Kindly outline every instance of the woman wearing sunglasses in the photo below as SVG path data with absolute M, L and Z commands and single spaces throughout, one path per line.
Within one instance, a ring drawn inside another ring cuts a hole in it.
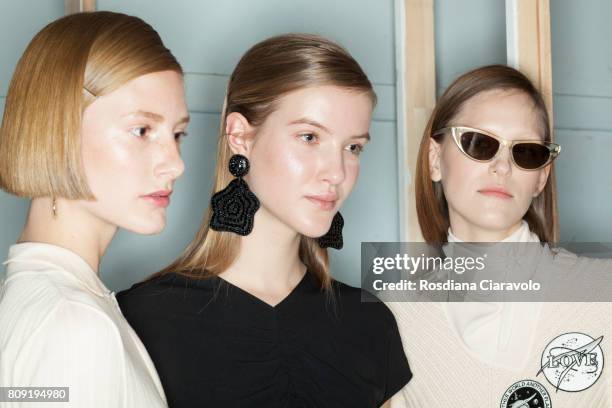
M 557 234 L 553 161 L 559 156 L 562 147 L 552 142 L 547 109 L 539 92 L 523 74 L 507 66 L 487 66 L 469 72 L 456 79 L 441 96 L 424 132 L 417 163 L 416 199 L 419 223 L 426 242 L 432 244 L 459 242 L 515 242 L 530 243 L 542 253 L 550 250 L 542 243 L 555 242 Z M 551 340 L 565 332 L 585 332 L 596 338 L 602 334 L 602 317 L 608 312 L 603 304 L 585 303 L 510 303 L 491 302 L 438 303 L 388 303 L 396 316 L 401 333 L 411 339 L 403 344 L 411 366 L 418 375 L 402 392 L 403 404 L 409 407 L 437 407 L 498 406 L 506 390 L 518 380 L 534 379 L 548 385 L 543 375 L 536 377 L 541 365 L 542 352 Z M 577 393 L 558 392 L 554 396 L 553 406 L 609 407 L 602 404 L 610 390 L 609 375 L 587 390 Z M 561 262 L 571 263 L 576 257 L 563 255 Z M 612 346 L 606 339 L 604 348 Z
M 501 241 L 520 230 L 526 237 L 534 234 L 541 242 L 555 241 L 557 233 L 557 221 L 554 217 L 555 202 L 553 161 L 560 153 L 561 147 L 551 141 L 548 112 L 540 95 L 526 77 L 511 68 L 494 65 L 470 72 L 457 79 L 441 97 L 431 117 L 421 143 L 417 168 L 417 209 L 424 238 L 428 242 L 445 242 L 456 237 L 464 241 Z
M 274 37 L 258 43 L 245 53 L 230 76 L 219 136 L 216 176 L 213 197 L 197 236 L 179 259 L 152 279 L 118 295 L 121 308 L 149 350 L 172 407 L 379 407 L 388 400 L 412 378 L 392 313 L 377 299 L 362 300 L 366 293 L 333 280 L 329 266 L 328 247 L 341 249 L 343 219 L 338 211 L 358 179 L 361 152 L 369 139 L 370 120 L 376 97 L 369 79 L 355 60 L 341 46 L 318 36 L 297 34 Z

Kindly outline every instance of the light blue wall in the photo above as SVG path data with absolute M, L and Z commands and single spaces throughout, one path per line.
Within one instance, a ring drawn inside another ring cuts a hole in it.
M 342 210 L 346 223 L 344 231 L 345 247 L 340 253 L 331 250 L 332 273 L 339 279 L 358 286 L 360 279 L 360 242 L 364 240 L 397 240 L 399 236 L 396 169 L 394 19 L 392 0 L 338 0 L 331 2 L 320 0 L 260 0 L 255 3 L 250 0 L 213 1 L 185 0 L 152 3 L 144 0 L 98 0 L 98 9 L 118 11 L 139 16 L 154 26 L 186 70 L 187 98 L 192 120 L 184 149 L 187 171 L 178 184 L 166 231 L 157 237 L 143 238 L 122 231 L 116 238 L 102 264 L 109 286 L 124 287 L 156 270 L 173 259 L 193 237 L 210 196 L 220 110 L 228 77 L 241 55 L 253 44 L 270 36 L 287 32 L 309 32 L 323 35 L 343 44 L 362 65 L 376 87 L 380 99 L 371 128 L 372 142 L 362 157 L 362 170 L 357 186 Z
M 0 112 L 4 111 L 5 98 L 13 71 L 18 60 L 32 37 L 49 22 L 63 15 L 64 11 L 64 0 L 23 0 L 15 1 L 1 0 L 0 5 Z M 0 259 L 4 259 L 10 245 L 15 242 L 23 227 L 28 207 L 28 201 L 11 196 L 0 190 Z M 0 272 L 4 271 L 4 267 L 0 264 Z
M 309 32 L 324 35 L 344 45 L 361 64 L 375 86 L 379 101 L 370 131 L 373 139 L 362 156 L 361 174 L 356 187 L 342 209 L 346 223 L 344 231 L 345 248 L 338 252 L 331 250 L 332 271 L 335 277 L 356 286 L 360 281 L 360 241 L 394 241 L 399 238 L 398 219 L 395 84 L 394 0 L 335 0 L 331 2 L 322 0 L 230 0 L 221 2 L 213 0 L 184 0 L 152 2 L 148 0 L 97 0 L 98 9 L 122 12 L 139 16 L 156 28 L 165 42 L 177 57 L 186 72 L 186 91 L 192 122 L 189 126 L 189 137 L 184 141 L 183 152 L 187 170 L 177 185 L 168 214 L 168 226 L 162 234 L 152 237 L 144 237 L 121 231 L 111 245 L 102 263 L 101 277 L 112 290 L 124 288 L 171 262 L 192 239 L 209 202 L 216 151 L 216 142 L 220 111 L 228 76 L 242 54 L 256 42 L 273 35 L 288 32 Z M 9 232 L 1 231 L 3 252 L 19 233 L 26 208 L 20 201 L 1 218 L 15 220 L 17 226 Z M 20 41 L 25 44 L 33 36 L 34 31 L 20 35 Z M 13 63 L 16 56 L 1 56 L 0 64 Z M 0 206 L 6 207 L 14 200 L 2 195 Z
M 249 0 L 184 0 L 152 2 L 147 0 L 98 0 L 98 8 L 139 15 L 154 26 L 185 68 L 188 105 L 193 118 L 183 150 L 187 171 L 177 185 L 166 230 L 156 237 L 144 237 L 124 232 L 118 234 L 102 264 L 102 279 L 114 290 L 126 287 L 170 262 L 193 237 L 209 200 L 220 108 L 228 75 L 242 53 L 255 42 L 275 34 L 291 31 L 315 32 L 344 44 L 362 65 L 375 85 L 379 100 L 371 130 L 374 139 L 363 156 L 360 179 L 342 211 L 346 220 L 344 250 L 332 252 L 332 269 L 335 277 L 359 285 L 359 246 L 361 241 L 393 241 L 399 238 L 396 163 L 395 24 L 393 0 L 260 0 L 256 2 Z M 553 0 L 551 4 L 555 122 L 556 138 L 563 146 L 563 154 L 557 163 L 562 240 L 612 242 L 612 184 L 606 178 L 612 168 L 608 155 L 612 150 L 612 102 L 611 53 L 606 51 L 606 40 L 612 37 L 612 29 L 605 18 L 612 14 L 612 5 L 605 0 Z M 459 74 L 477 66 L 506 62 L 504 0 L 435 0 L 436 65 L 438 94 Z M 64 0 L 3 0 L 0 4 L 0 108 L 4 106 L 4 98 L 14 66 L 27 43 L 40 28 L 63 13 Z M 4 253 L 20 233 L 27 210 L 27 201 L 0 193 L 0 253 Z
M 612 183 L 609 178 L 612 171 L 612 50 L 609 45 L 612 38 L 612 27 L 609 22 L 612 11 L 612 3 L 606 0 L 575 1 L 571 0 L 553 0 L 551 4 L 551 18 L 555 135 L 563 150 L 557 162 L 561 239 L 567 241 L 595 241 L 612 242 Z
M 437 93 L 439 97 L 455 78 L 467 71 L 485 65 L 506 63 L 506 41 L 505 0 L 434 0 L 435 37 L 436 47 L 435 52 Z

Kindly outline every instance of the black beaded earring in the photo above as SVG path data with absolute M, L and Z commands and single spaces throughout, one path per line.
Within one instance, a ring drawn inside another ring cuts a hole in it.
M 244 156 L 239 154 L 235 154 L 230 158 L 229 165 L 229 172 L 237 178 L 230 182 L 226 188 L 214 194 L 211 200 L 213 212 L 210 223 L 210 228 L 217 231 L 229 231 L 243 236 L 247 235 L 252 231 L 254 222 L 254 216 L 260 205 L 259 201 L 242 177 L 248 173 L 250 167 L 248 159 Z
M 329 230 L 324 236 L 317 238 L 317 242 L 321 248 L 325 248 L 330 247 L 334 248 L 338 250 L 343 247 L 343 240 L 342 231 L 344 224 L 344 220 L 340 212 L 337 212 L 333 219 Z

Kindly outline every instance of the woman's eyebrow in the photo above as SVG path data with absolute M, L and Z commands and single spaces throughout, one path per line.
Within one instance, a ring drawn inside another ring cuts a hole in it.
M 164 122 L 164 116 L 159 114 L 147 111 L 138 110 L 138 111 L 131 112 L 127 114 L 123 115 L 123 117 L 137 117 L 139 116 L 148 118 L 153 120 L 157 122 Z M 190 122 L 190 116 L 185 116 L 179 120 L 176 124 L 177 125 Z
M 315 120 L 305 117 L 289 122 L 288 125 L 302 124 L 306 124 L 319 128 L 324 131 L 328 133 L 332 132 L 326 127 L 320 123 Z M 369 132 L 365 132 L 367 133 L 360 135 L 352 136 L 348 139 L 357 139 L 364 138 L 368 140 L 369 142 L 370 138 Z
M 140 110 L 132 112 L 123 115 L 123 117 L 129 117 L 142 116 L 151 119 L 155 121 L 160 122 L 164 120 L 164 118 L 162 115 L 147 111 Z
M 371 140 L 369 132 L 366 133 L 361 135 L 358 135 L 352 136 L 348 139 L 360 139 L 364 138 L 368 140 L 366 141 L 370 141 Z
M 185 123 L 189 123 L 190 121 L 190 116 L 188 115 L 179 120 L 176 124 L 177 125 L 183 124 Z
M 303 124 L 307 124 L 319 128 L 324 131 L 328 133 L 331 133 L 328 128 L 323 125 L 315 120 L 305 117 L 289 122 L 288 125 Z

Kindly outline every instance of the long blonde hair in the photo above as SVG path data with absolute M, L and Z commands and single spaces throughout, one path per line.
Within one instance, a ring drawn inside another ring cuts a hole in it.
M 213 194 L 225 188 L 233 177 L 228 170 L 227 165 L 232 154 L 225 134 L 226 118 L 232 112 L 241 113 L 253 127 L 260 126 L 276 108 L 277 101 L 283 96 L 293 91 L 312 86 L 333 85 L 369 94 L 374 104 L 376 97 L 370 82 L 358 63 L 340 46 L 322 37 L 304 34 L 288 34 L 270 38 L 255 45 L 244 54 L 229 79 L 218 138 L 218 151 Z M 209 205 L 195 238 L 179 258 L 152 278 L 172 272 L 196 279 L 217 275 L 227 269 L 237 257 L 240 247 L 240 236 L 229 232 L 219 232 L 208 228 L 213 209 Z M 320 247 L 314 238 L 300 236 L 299 258 L 317 278 L 321 288 L 329 288 L 331 283 L 327 250 Z

